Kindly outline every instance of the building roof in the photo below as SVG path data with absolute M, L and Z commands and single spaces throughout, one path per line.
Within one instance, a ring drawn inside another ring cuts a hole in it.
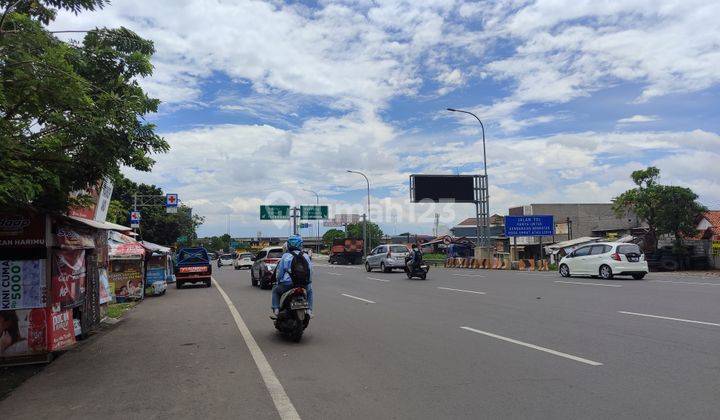
M 703 214 L 703 216 L 713 227 L 717 227 L 720 228 L 720 210 L 716 210 L 712 211 L 708 211 Z
M 476 226 L 476 218 L 474 217 L 470 217 L 472 218 L 467 218 L 462 221 L 455 226 L 455 227 L 468 226 Z
M 463 220 L 461 222 L 454 226 L 455 227 L 475 227 L 476 225 L 476 219 L 475 217 L 471 217 Z M 489 217 L 489 222 L 492 224 L 494 220 L 498 220 L 499 219 L 503 221 L 504 223 L 504 216 L 496 214 L 493 214 L 493 215 Z

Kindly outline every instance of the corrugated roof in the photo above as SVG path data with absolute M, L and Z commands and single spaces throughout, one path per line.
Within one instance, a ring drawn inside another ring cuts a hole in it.
M 132 228 L 108 222 L 100 222 L 93 220 L 83 218 L 74 216 L 67 216 L 67 217 L 76 221 L 97 229 L 121 231 L 121 232 L 130 231 Z

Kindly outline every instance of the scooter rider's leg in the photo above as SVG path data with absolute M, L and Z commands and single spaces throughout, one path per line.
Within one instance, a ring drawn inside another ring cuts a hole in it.
M 309 310 L 308 312 L 311 317 L 313 316 L 313 294 L 312 283 L 308 283 L 306 287 L 306 291 L 308 303 Z
M 281 291 L 282 285 L 280 284 L 275 284 L 277 285 L 273 286 L 272 293 L 271 307 L 273 314 L 273 316 L 277 316 L 279 309 L 280 299 L 282 295 L 282 289 Z

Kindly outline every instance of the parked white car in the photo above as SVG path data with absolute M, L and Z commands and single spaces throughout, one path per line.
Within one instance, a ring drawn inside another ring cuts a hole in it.
M 561 259 L 559 267 L 559 274 L 564 277 L 577 276 L 598 276 L 604 279 L 611 279 L 617 275 L 628 275 L 638 280 L 643 278 L 649 271 L 647 262 L 638 245 L 629 243 L 615 242 L 602 242 L 583 245 Z
M 233 264 L 234 268 L 237 270 L 244 268 L 251 268 L 253 264 L 253 258 L 254 254 L 250 253 L 241 253 L 234 259 Z

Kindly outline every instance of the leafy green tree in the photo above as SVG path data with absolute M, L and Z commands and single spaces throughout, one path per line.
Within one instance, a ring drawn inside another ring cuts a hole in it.
M 695 235 L 695 221 L 702 212 L 706 211 L 705 207 L 696 201 L 698 197 L 691 189 L 683 187 L 662 185 L 657 183 L 660 173 L 659 169 L 651 166 L 646 169 L 634 171 L 631 176 L 637 187 L 623 193 L 613 199 L 613 208 L 617 215 L 621 216 L 631 211 L 648 224 L 649 234 L 653 249 L 657 249 L 657 236 L 665 234 L 670 234 L 674 235 L 677 250 L 681 249 L 683 235 Z
M 181 204 L 176 214 L 168 214 L 163 206 L 149 206 L 140 208 L 142 218 L 139 231 L 142 239 L 163 245 L 173 245 L 179 237 L 184 236 L 188 237 L 188 243 L 192 243 L 197 237 L 197 228 L 204 222 L 204 218 L 192 214 L 192 209 Z M 120 175 L 116 175 L 113 179 L 114 186 L 111 204 L 108 211 L 108 220 L 117 223 L 127 225 L 129 221 L 129 213 L 133 208 L 135 194 L 142 195 L 152 195 L 161 196 L 165 193 L 158 187 L 154 185 L 138 184 Z
M 368 222 L 367 227 L 368 247 L 369 249 L 379 245 L 383 236 L 383 233 L 379 226 L 372 222 Z M 362 239 L 363 237 L 363 221 L 358 223 L 350 224 L 347 225 L 347 230 L 349 238 Z
M 150 58 L 154 51 L 153 43 L 138 36 L 128 29 L 95 29 L 88 32 L 81 43 L 67 43 L 60 40 L 44 27 L 53 19 L 58 8 L 78 13 L 103 7 L 107 2 L 103 0 L 0 0 L 0 85 L 0 207 L 31 205 L 48 210 L 64 211 L 72 204 L 69 194 L 95 184 L 105 176 L 117 174 L 120 164 L 143 171 L 149 171 L 154 163 L 150 154 L 168 151 L 169 145 L 154 132 L 154 126 L 144 121 L 143 116 L 157 111 L 159 101 L 146 95 L 136 80 L 152 73 Z
M 330 229 L 324 233 L 322 237 L 323 244 L 327 247 L 330 247 L 335 239 L 345 238 L 345 232 L 341 230 L 337 229 Z

